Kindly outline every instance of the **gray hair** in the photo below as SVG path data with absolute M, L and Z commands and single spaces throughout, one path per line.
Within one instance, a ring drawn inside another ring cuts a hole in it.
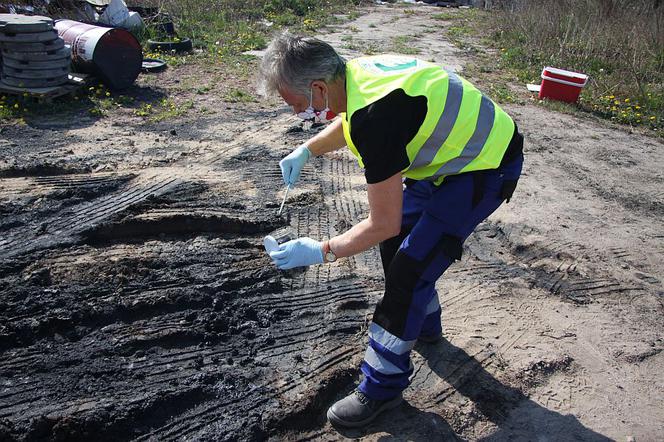
M 272 95 L 283 89 L 287 89 L 294 93 L 308 95 L 312 82 L 316 80 L 323 80 L 329 83 L 339 78 L 345 77 L 345 70 L 346 62 L 330 45 L 316 38 L 294 35 L 285 30 L 273 39 L 266 50 L 262 60 L 260 71 L 259 91 L 266 95 Z

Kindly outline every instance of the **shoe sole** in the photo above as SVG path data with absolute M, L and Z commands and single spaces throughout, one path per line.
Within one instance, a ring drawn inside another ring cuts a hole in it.
M 380 407 L 369 417 L 361 421 L 354 422 L 346 421 L 340 418 L 329 408 L 327 412 L 327 417 L 329 421 L 333 424 L 349 428 L 357 428 L 362 427 L 367 425 L 375 419 L 379 414 L 383 412 L 394 408 L 401 404 L 403 400 L 402 396 L 398 396 L 390 401 L 385 403 Z

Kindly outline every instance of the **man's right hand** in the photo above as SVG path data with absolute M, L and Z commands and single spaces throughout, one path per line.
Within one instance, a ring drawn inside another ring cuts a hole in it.
M 305 145 L 301 145 L 287 156 L 281 160 L 279 164 L 285 184 L 288 185 L 294 185 L 299 180 L 301 171 L 311 155 L 310 151 Z

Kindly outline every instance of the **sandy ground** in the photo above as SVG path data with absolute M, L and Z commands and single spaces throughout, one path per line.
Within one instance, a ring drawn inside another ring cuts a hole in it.
M 285 217 L 274 215 L 282 194 L 277 161 L 311 133 L 301 132 L 295 118 L 277 102 L 225 103 L 221 100 L 233 79 L 213 66 L 192 69 L 186 65 L 139 81 L 134 94 L 159 97 L 164 91 L 195 99 L 194 110 L 182 117 L 154 124 L 121 109 L 102 119 L 80 116 L 67 121 L 41 117 L 23 126 L 2 123 L 0 133 L 0 440 L 165 440 L 341 440 L 618 440 L 655 441 L 664 438 L 664 302 L 664 201 L 662 140 L 592 119 L 553 112 L 534 103 L 504 106 L 526 137 L 526 164 L 515 198 L 480 225 L 466 243 L 463 257 L 438 282 L 445 340 L 438 345 L 418 345 L 413 353 L 415 373 L 404 404 L 363 430 L 337 430 L 325 422 L 325 408 L 354 388 L 366 341 L 365 332 L 383 283 L 377 251 L 302 271 L 278 272 L 261 251 L 261 237 L 281 227 L 295 234 L 323 238 L 342 231 L 367 215 L 364 176 L 346 151 L 312 161 L 289 201 Z M 327 30 L 322 36 L 349 58 L 367 50 L 393 52 L 395 36 L 408 36 L 421 57 L 461 73 L 470 57 L 445 40 L 442 21 L 430 18 L 439 8 L 397 5 L 366 8 L 358 19 Z M 204 85 L 210 92 L 198 96 L 193 90 Z M 486 87 L 486 78 L 471 79 Z

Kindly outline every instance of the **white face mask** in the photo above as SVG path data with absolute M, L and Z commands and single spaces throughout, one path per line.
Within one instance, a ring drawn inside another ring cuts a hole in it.
M 297 114 L 298 117 L 306 121 L 309 121 L 315 123 L 325 123 L 331 121 L 336 115 L 329 109 L 328 104 L 328 98 L 326 93 L 325 100 L 325 108 L 320 111 L 316 111 L 313 107 L 312 103 L 313 95 L 313 87 L 310 90 L 310 100 L 309 105 L 304 111 Z

